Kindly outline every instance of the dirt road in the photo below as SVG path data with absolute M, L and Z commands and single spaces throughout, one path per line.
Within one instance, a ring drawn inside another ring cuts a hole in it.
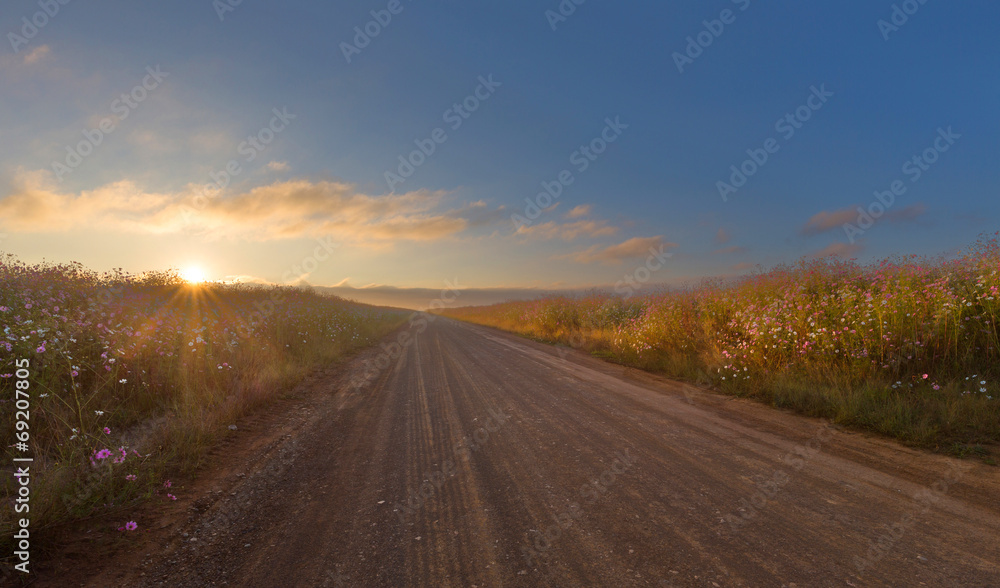
M 216 489 L 192 505 L 192 516 L 140 565 L 92 579 L 89 585 L 298 587 L 303 586 L 997 586 L 1000 582 L 1000 475 L 995 467 L 928 454 L 744 401 L 710 393 L 599 361 L 579 352 L 540 345 L 492 330 L 440 318 L 414 337 L 387 366 L 356 390 L 350 385 L 374 354 L 358 358 L 339 379 L 315 382 L 324 391 L 286 432 L 219 480 Z

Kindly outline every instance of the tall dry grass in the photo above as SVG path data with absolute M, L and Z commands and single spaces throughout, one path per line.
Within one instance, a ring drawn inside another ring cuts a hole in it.
M 33 532 L 58 523 L 107 511 L 120 511 L 127 521 L 127 507 L 140 499 L 153 497 L 169 500 L 170 490 L 163 486 L 167 477 L 196 468 L 208 448 L 236 420 L 288 392 L 307 372 L 375 342 L 406 319 L 403 314 L 293 288 L 211 284 L 189 285 L 170 272 L 129 275 L 121 271 L 100 275 L 77 264 L 23 264 L 10 256 L 0 257 L 0 438 L 4 439 L 3 466 L 9 470 L 15 456 L 32 456 L 30 515 L 14 514 L 15 479 L 4 475 L 3 487 L 7 504 L 0 519 L 2 536 L 9 542 L 12 517 L 29 516 Z M 14 443 L 19 428 L 14 389 L 18 379 L 14 362 L 28 360 L 30 403 L 28 452 L 20 451 Z
M 537 339 L 579 346 L 621 363 L 712 386 L 731 394 L 757 398 L 774 405 L 887 435 L 917 446 L 947 448 L 958 453 L 987 451 L 983 446 L 1000 441 L 1000 275 L 1000 249 L 996 236 L 984 237 L 956 259 L 892 258 L 868 265 L 833 260 L 803 261 L 733 280 L 709 280 L 689 289 L 649 292 L 628 300 L 607 294 L 551 298 L 443 311 L 449 316 L 511 331 Z

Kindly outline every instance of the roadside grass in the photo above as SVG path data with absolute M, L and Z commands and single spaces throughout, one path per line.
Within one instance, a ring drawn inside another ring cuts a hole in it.
M 11 256 L 0 257 L 0 437 L 4 439 L 4 507 L 0 517 L 0 548 L 10 557 L 16 520 L 28 517 L 32 536 L 57 525 L 94 516 L 111 515 L 126 524 L 130 508 L 143 500 L 171 500 L 170 476 L 189 474 L 200 466 L 208 449 L 230 431 L 226 428 L 243 416 L 263 409 L 290 391 L 312 370 L 341 360 L 357 350 L 375 343 L 406 320 L 403 312 L 359 304 L 297 288 L 214 284 L 187 285 L 175 273 L 97 274 L 75 264 L 26 266 Z M 27 383 L 30 396 L 27 453 L 14 445 L 16 433 L 24 433 L 15 405 L 18 360 L 29 360 Z M 32 456 L 29 511 L 15 512 L 16 485 L 12 458 Z
M 603 359 L 711 387 L 730 395 L 752 398 L 768 404 L 890 437 L 909 445 L 992 461 L 989 450 L 1000 442 L 1000 250 L 996 235 L 985 236 L 956 259 L 892 258 L 868 265 L 832 260 L 807 260 L 727 281 L 710 280 L 686 289 L 651 291 L 627 299 L 597 292 L 577 297 L 554 297 L 440 311 L 446 316 L 513 332 L 536 340 L 579 348 Z

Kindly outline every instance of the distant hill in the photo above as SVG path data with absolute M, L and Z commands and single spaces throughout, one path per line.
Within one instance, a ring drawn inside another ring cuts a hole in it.
M 455 288 L 455 292 L 450 292 L 444 284 L 441 289 L 423 288 L 401 288 L 389 286 L 374 286 L 359 288 L 348 286 L 314 286 L 315 290 L 321 292 L 328 292 L 340 297 L 371 305 L 398 307 L 419 310 L 426 310 L 434 300 L 441 299 L 446 307 L 453 307 L 487 305 L 510 300 L 528 300 L 553 295 L 571 295 L 583 291 L 567 290 L 552 290 L 525 288 Z

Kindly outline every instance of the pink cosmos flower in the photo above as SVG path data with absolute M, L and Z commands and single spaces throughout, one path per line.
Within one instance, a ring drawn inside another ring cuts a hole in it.
M 132 474 L 125 476 L 125 479 L 129 481 L 134 481 L 137 479 L 136 475 Z
M 132 531 L 137 529 L 137 525 L 138 524 L 133 521 L 129 521 L 131 522 L 126 523 L 125 528 L 128 531 Z
M 110 428 L 106 427 L 103 430 L 104 434 L 109 435 L 110 435 L 111 431 Z

